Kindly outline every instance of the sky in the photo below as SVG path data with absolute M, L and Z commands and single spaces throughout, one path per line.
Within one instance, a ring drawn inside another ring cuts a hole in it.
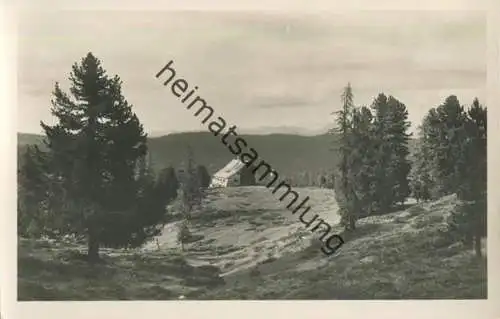
M 197 94 L 205 99 L 227 122 L 237 126 L 237 132 L 257 133 L 290 132 L 309 135 L 321 133 L 332 127 L 334 119 L 332 113 L 340 108 L 340 94 L 348 81 L 352 85 L 355 105 L 370 105 L 373 98 L 381 92 L 395 97 L 407 106 L 413 132 L 428 110 L 439 105 L 449 94 L 456 94 L 462 104 L 470 104 L 475 96 L 484 101 L 486 97 L 486 17 L 479 12 L 427 11 L 394 11 L 327 13 L 232 12 L 79 10 L 59 12 L 39 11 L 24 12 L 19 18 L 18 31 L 18 132 L 41 133 L 40 122 L 55 123 L 50 111 L 51 92 L 57 80 L 66 90 L 72 64 L 91 52 L 100 59 L 109 75 L 118 74 L 123 81 L 123 93 L 149 134 L 154 136 L 183 131 L 203 131 L 207 129 L 154 75 L 171 59 L 178 77 L 186 79 L 190 87 L 198 86 Z

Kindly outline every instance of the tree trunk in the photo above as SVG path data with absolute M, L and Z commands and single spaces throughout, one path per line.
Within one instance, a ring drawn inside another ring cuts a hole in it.
M 88 242 L 88 260 L 90 263 L 94 263 L 98 261 L 99 259 L 99 242 L 97 237 L 95 233 L 91 232 L 89 233 Z

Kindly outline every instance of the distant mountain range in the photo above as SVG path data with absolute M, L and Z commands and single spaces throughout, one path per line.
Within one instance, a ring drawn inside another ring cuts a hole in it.
M 283 176 L 292 176 L 301 171 L 318 172 L 329 170 L 333 167 L 335 160 L 335 153 L 329 150 L 333 147 L 334 136 L 324 134 L 322 135 L 307 136 L 292 134 L 269 134 L 265 135 L 250 134 L 241 136 L 248 142 L 249 146 L 255 149 L 259 153 L 259 158 L 265 160 Z M 212 174 L 229 162 L 234 156 L 221 141 L 220 137 L 215 137 L 209 132 L 187 132 L 183 133 L 176 133 L 158 137 L 149 137 L 149 147 L 154 169 L 157 170 L 169 166 L 179 167 L 185 163 L 187 152 L 187 146 L 190 145 L 193 151 L 195 161 L 207 167 L 208 171 Z M 18 133 L 18 148 L 20 152 L 29 144 L 40 144 L 43 139 L 42 135 Z
M 238 128 L 238 134 L 258 135 L 281 134 L 295 135 L 308 136 L 312 136 L 326 134 L 332 126 L 330 125 L 314 129 L 312 128 L 307 128 L 296 126 L 263 126 L 255 128 Z M 151 137 L 157 137 L 178 133 L 186 133 L 184 132 L 163 132 L 155 131 L 150 134 Z
M 293 134 L 269 134 L 265 135 L 249 134 L 239 135 L 247 141 L 249 146 L 255 149 L 259 153 L 259 158 L 264 160 L 268 163 L 282 176 L 294 176 L 304 171 L 314 174 L 331 170 L 334 166 L 337 158 L 334 151 L 335 137 L 327 134 L 308 136 Z M 148 143 L 154 170 L 156 171 L 169 166 L 179 168 L 185 164 L 188 144 L 192 148 L 195 161 L 199 164 L 205 165 L 211 175 L 228 163 L 234 156 L 221 141 L 220 137 L 215 137 L 209 132 L 186 132 L 169 134 L 164 136 L 148 138 Z M 18 151 L 22 152 L 26 145 L 33 144 L 40 144 L 43 139 L 42 135 L 18 133 Z M 415 140 L 410 140 L 410 152 L 415 144 Z

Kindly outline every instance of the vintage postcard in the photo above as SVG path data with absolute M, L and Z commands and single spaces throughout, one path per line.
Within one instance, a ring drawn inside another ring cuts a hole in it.
M 491 261 L 498 240 L 488 197 L 488 164 L 493 152 L 486 135 L 499 127 L 495 120 L 487 130 L 488 112 L 494 111 L 488 65 L 491 17 L 486 6 L 475 10 L 395 8 L 337 10 L 332 6 L 288 10 L 286 5 L 246 9 L 235 6 L 175 6 L 171 9 L 149 3 L 144 7 L 91 7 L 80 6 L 28 4 L 16 8 L 16 115 L 14 144 L 12 206 L 9 241 L 13 288 L 0 291 L 14 301 L 18 317 L 2 313 L 2 318 L 28 318 L 52 310 L 53 316 L 85 318 L 76 308 L 85 308 L 86 317 L 113 317 L 111 308 L 135 316 L 172 316 L 172 312 L 188 318 L 280 315 L 243 301 L 257 300 L 287 308 L 290 316 L 297 315 L 293 307 L 309 307 L 298 312 L 326 317 L 343 314 L 386 318 L 428 308 L 420 317 L 442 314 L 495 318 Z M 361 314 L 371 300 L 379 304 Z M 407 303 L 394 306 L 389 299 Z

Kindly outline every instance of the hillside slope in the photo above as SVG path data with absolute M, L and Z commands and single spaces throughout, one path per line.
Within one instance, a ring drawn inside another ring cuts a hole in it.
M 268 135 L 242 135 L 250 147 L 256 150 L 259 156 L 275 168 L 280 174 L 291 175 L 304 170 L 319 172 L 323 170 L 328 170 L 333 166 L 335 154 L 330 151 L 333 146 L 333 137 L 328 135 L 306 136 L 283 134 L 272 134 Z M 221 141 L 220 137 L 216 137 L 207 132 L 173 134 L 149 139 L 149 145 L 155 165 L 160 168 L 170 165 L 178 167 L 186 158 L 186 148 L 188 144 L 192 147 L 195 160 L 199 163 L 207 166 L 210 173 L 214 173 L 225 165 L 234 156 Z
M 331 151 L 335 145 L 334 137 L 326 134 L 313 136 L 307 136 L 288 134 L 269 134 L 267 135 L 242 135 L 248 143 L 252 147 L 258 152 L 260 158 L 263 159 L 276 169 L 281 176 L 295 176 L 306 171 L 313 174 L 329 171 L 334 167 L 336 159 L 336 153 Z M 187 152 L 186 147 L 190 144 L 196 162 L 206 166 L 211 175 L 228 163 L 234 156 L 221 141 L 219 137 L 214 137 L 210 132 L 187 132 L 185 133 L 177 133 L 148 139 L 150 151 L 152 156 L 153 168 L 157 171 L 168 166 L 179 168 L 186 159 Z M 18 154 L 21 154 L 26 145 L 33 144 L 40 144 L 43 138 L 41 135 L 18 133 Z M 414 148 L 415 140 L 410 140 L 410 151 Z
M 306 136 L 286 134 L 271 134 L 269 135 L 243 135 L 249 146 L 253 148 L 258 152 L 259 156 L 275 168 L 280 174 L 291 175 L 302 171 L 319 172 L 331 169 L 335 154 L 330 151 L 333 145 L 333 137 L 328 135 Z M 206 166 L 210 174 L 214 173 L 230 161 L 234 156 L 221 141 L 220 136 L 216 137 L 210 132 L 187 132 L 183 133 L 170 134 L 165 136 L 149 138 L 148 142 L 152 157 L 153 169 L 158 170 L 170 166 L 179 168 L 186 159 L 187 153 L 187 145 L 191 146 L 196 162 Z M 29 144 L 40 144 L 43 138 L 41 135 L 18 133 L 18 151 L 21 152 Z
M 141 249 L 128 251 L 108 249 L 103 250 L 105 264 L 90 266 L 79 260 L 75 250 L 85 250 L 79 244 L 20 240 L 19 251 L 19 299 L 24 300 L 37 299 L 62 300 L 135 299 L 175 299 L 182 294 L 189 299 L 422 299 L 486 298 L 486 258 L 478 259 L 468 250 L 444 233 L 445 217 L 454 212 L 457 201 L 453 195 L 437 201 L 417 205 L 403 211 L 360 219 L 358 230 L 351 235 L 343 234 L 346 243 L 336 255 L 327 257 L 321 253 L 310 233 L 269 190 L 263 187 L 240 187 L 217 190 L 208 194 L 204 204 L 205 209 L 193 215 L 192 229 L 195 240 L 187 246 L 187 253 L 181 254 L 175 241 L 176 223 L 167 225 L 162 235 Z M 308 188 L 296 189 L 302 196 L 310 196 L 311 209 L 333 224 L 337 223 L 336 206 L 331 190 Z
M 268 263 L 262 263 L 250 271 L 241 271 L 228 278 L 224 287 L 206 290 L 195 297 L 205 299 L 478 299 L 486 298 L 487 291 L 486 268 L 486 258 L 478 259 L 473 253 L 446 233 L 445 219 L 454 213 L 457 201 L 455 196 L 447 196 L 437 201 L 413 206 L 406 210 L 379 216 L 368 217 L 360 220 L 357 231 L 352 234 L 341 234 L 346 242 L 338 254 L 331 257 L 323 256 L 316 244 Z M 487 253 L 483 244 L 483 254 Z

